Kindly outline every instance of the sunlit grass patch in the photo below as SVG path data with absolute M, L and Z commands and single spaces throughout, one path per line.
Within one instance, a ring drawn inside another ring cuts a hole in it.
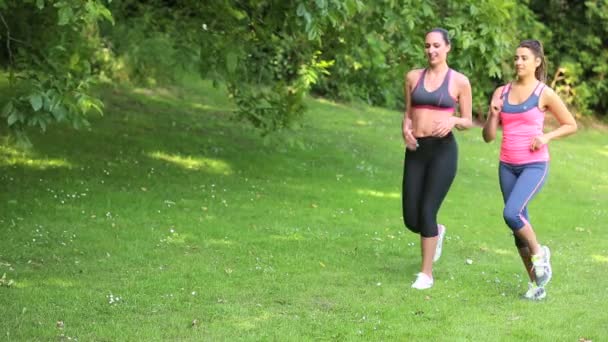
M 66 279 L 62 279 L 54 277 L 53 278 L 49 278 L 44 280 L 42 283 L 46 286 L 55 286 L 59 287 L 68 288 L 74 287 L 74 282 Z
M 29 152 L 23 151 L 4 145 L 0 145 L 0 166 L 23 166 L 34 169 L 65 168 L 70 168 L 74 166 L 71 163 L 64 159 L 41 158 L 34 156 Z
M 229 111 L 230 109 L 231 108 L 225 107 L 223 107 L 215 106 L 203 103 L 192 103 L 191 105 L 193 109 L 198 109 L 206 111 Z
M 148 156 L 154 159 L 166 161 L 186 169 L 198 170 L 218 174 L 229 175 L 233 173 L 231 166 L 226 162 L 222 160 L 203 157 L 182 156 L 174 154 L 170 154 L 163 152 L 157 151 L 148 154 Z
M 596 262 L 603 263 L 608 263 L 608 256 L 598 255 L 592 255 L 592 259 Z
M 134 88 L 133 91 L 134 93 L 153 97 L 165 97 L 174 98 L 175 96 L 174 92 L 171 91 L 165 88 L 160 87 L 157 87 L 153 88 Z
M 375 190 L 365 189 L 358 189 L 356 192 L 357 194 L 362 195 L 375 197 L 382 198 L 392 198 L 394 199 L 401 198 L 401 194 L 397 192 L 384 192 Z
M 222 246 L 230 246 L 234 244 L 233 242 L 225 239 L 209 239 L 204 242 L 209 245 Z
M 290 241 L 302 241 L 306 239 L 300 234 L 298 233 L 291 233 L 293 234 L 285 235 L 272 235 L 269 237 L 275 240 Z

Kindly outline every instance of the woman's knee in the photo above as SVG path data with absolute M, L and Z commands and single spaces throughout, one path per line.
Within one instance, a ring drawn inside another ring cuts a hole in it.
M 422 215 L 420 225 L 420 232 L 423 237 L 434 237 L 438 235 L 438 229 L 435 215 Z
M 406 227 L 407 228 L 411 231 L 416 233 L 420 233 L 420 230 L 418 226 L 417 218 L 413 215 L 404 215 L 403 220 Z
M 503 211 L 503 217 L 505 222 L 513 231 L 517 230 L 522 227 L 523 227 L 524 223 L 522 219 L 521 218 L 521 213 L 519 210 L 508 207 L 505 207 Z

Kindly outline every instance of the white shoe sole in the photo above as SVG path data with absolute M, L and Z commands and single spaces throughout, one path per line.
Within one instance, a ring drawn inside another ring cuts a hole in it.
M 442 225 L 437 225 L 442 228 L 440 232 L 439 232 L 435 254 L 433 260 L 433 262 L 437 262 L 440 258 L 442 254 L 442 249 L 445 236 L 446 232 L 446 228 Z

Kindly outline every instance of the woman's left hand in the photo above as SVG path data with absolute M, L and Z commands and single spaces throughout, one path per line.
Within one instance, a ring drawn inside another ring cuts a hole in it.
M 543 135 L 535 137 L 534 137 L 531 143 L 530 148 L 531 151 L 535 151 L 540 149 L 540 148 L 548 143 L 548 139 Z
M 455 117 L 452 116 L 444 120 L 438 120 L 434 121 L 435 126 L 433 130 L 432 135 L 438 137 L 443 137 L 450 133 L 453 128 L 455 124 Z

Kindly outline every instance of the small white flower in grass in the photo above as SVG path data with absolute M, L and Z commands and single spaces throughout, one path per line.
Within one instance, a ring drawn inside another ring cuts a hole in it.
M 380 282 L 379 282 L 375 285 L 380 286 L 383 284 Z
M 196 291 L 192 291 L 191 294 L 194 296 L 197 294 Z
M 473 262 L 473 260 L 471 259 L 466 259 L 465 262 L 466 264 L 471 265 Z
M 110 294 L 105 297 L 108 298 L 108 304 L 113 305 L 117 304 L 123 299 L 118 296 L 114 296 L 111 292 Z

